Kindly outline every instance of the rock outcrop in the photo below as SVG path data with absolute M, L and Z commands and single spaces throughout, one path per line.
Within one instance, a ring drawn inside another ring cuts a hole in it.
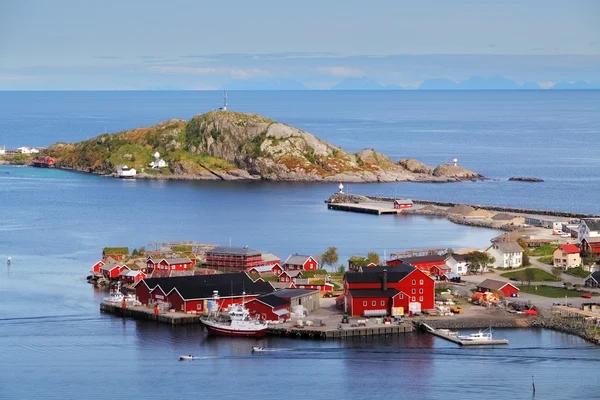
M 439 166 L 434 170 L 414 159 L 406 159 L 397 164 L 384 155 L 371 149 L 352 154 L 330 144 L 309 133 L 259 115 L 227 111 L 213 111 L 193 117 L 189 122 L 177 118 L 146 128 L 140 128 L 111 135 L 105 134 L 89 140 L 72 144 L 57 143 L 48 149 L 48 154 L 54 158 L 58 168 L 71 169 L 99 174 L 113 174 L 119 164 L 136 168 L 139 177 L 170 179 L 234 180 L 311 181 L 378 182 L 419 181 L 443 182 L 482 178 L 479 174 L 457 167 Z M 167 164 L 167 168 L 149 168 L 155 152 L 159 153 Z
M 507 180 L 512 181 L 531 182 L 544 182 L 544 180 L 539 178 L 531 177 L 512 177 Z
M 421 173 L 430 175 L 433 174 L 434 169 L 415 159 L 410 158 L 408 159 L 403 159 L 397 162 L 398 164 L 407 170 L 414 173 Z

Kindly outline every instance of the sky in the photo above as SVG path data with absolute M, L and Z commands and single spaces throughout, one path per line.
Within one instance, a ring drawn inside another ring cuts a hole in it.
M 475 76 L 504 76 L 517 82 L 534 81 L 546 86 L 559 81 L 600 81 L 600 0 L 495 1 L 439 0 L 403 1 L 307 0 L 296 2 L 248 0 L 215 1 L 159 0 L 86 1 L 82 0 L 0 0 L 0 90 L 36 89 L 218 89 L 230 85 L 260 82 L 300 83 L 307 88 L 328 88 L 346 78 L 364 77 L 388 85 L 416 87 L 425 79 L 444 78 L 459 81 Z

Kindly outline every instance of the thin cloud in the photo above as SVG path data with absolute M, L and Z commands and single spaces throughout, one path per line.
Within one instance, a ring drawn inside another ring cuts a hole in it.
M 24 81 L 33 79 L 33 77 L 29 76 L 18 75 L 14 75 L 0 74 L 0 81 Z
M 149 68 L 153 71 L 165 74 L 181 74 L 196 75 L 217 74 L 226 72 L 226 70 L 221 68 L 190 67 L 180 66 L 154 66 Z
M 317 68 L 317 71 L 330 75 L 338 77 L 361 77 L 365 75 L 363 70 L 357 68 L 341 66 L 323 66 Z

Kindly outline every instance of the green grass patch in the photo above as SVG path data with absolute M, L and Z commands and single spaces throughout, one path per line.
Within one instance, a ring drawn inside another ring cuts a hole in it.
M 533 277 L 532 281 L 540 282 L 545 281 L 559 281 L 560 279 L 555 278 L 553 275 L 539 268 L 528 268 L 524 270 L 507 272 L 500 275 L 506 278 L 516 277 L 519 278 L 519 275 L 524 274 L 526 270 L 533 270 Z
M 319 270 L 305 271 L 303 269 L 302 274 L 303 278 L 312 278 L 318 275 L 325 275 L 329 273 L 326 270 L 322 269 L 317 269 Z
M 570 275 L 579 277 L 584 278 L 588 277 L 591 273 L 588 271 L 582 270 L 584 269 L 580 267 L 576 267 L 574 268 L 569 268 L 563 273 Z
M 545 297 L 554 298 L 575 297 L 579 297 L 587 292 L 580 291 L 565 289 L 567 288 L 549 286 L 545 285 L 533 285 L 529 286 L 519 286 L 520 291 L 524 293 L 533 294 Z M 598 296 L 598 293 L 592 293 L 593 296 Z
M 553 262 L 553 255 L 548 255 L 550 256 L 543 256 L 538 258 L 538 261 L 545 264 L 552 264 Z
M 554 250 L 559 246 L 555 244 L 546 244 L 548 245 L 543 245 L 532 249 L 530 255 L 533 256 L 552 256 L 554 251 Z

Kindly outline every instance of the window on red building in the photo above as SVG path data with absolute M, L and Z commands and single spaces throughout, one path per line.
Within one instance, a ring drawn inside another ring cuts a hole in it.
M 420 285 L 423 285 L 424 283 L 425 282 L 421 279 L 419 282 Z
M 423 294 L 423 289 L 419 289 L 419 293 L 422 294 Z
M 385 302 L 383 301 L 381 301 L 381 306 L 385 306 Z
M 411 301 L 414 301 L 412 302 L 416 301 L 416 297 L 414 296 L 413 296 Z
M 423 296 L 420 296 L 419 299 L 419 301 L 423 301 Z
M 366 307 L 367 306 L 367 302 L 365 301 L 363 301 L 363 306 Z
M 376 306 L 376 301 L 372 301 L 372 306 Z
M 412 280 L 412 285 L 415 285 L 416 284 L 416 280 Z
M 412 290 L 412 294 L 416 294 L 416 289 L 413 288 Z

